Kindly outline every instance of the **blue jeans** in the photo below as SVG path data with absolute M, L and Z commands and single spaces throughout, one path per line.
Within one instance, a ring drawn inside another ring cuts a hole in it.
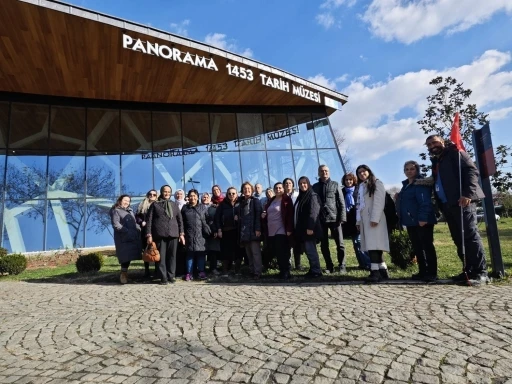
M 187 251 L 186 258 L 186 262 L 187 274 L 193 274 L 193 264 L 195 258 L 196 260 L 196 264 L 198 272 L 200 273 L 205 271 L 205 260 L 206 252 L 204 251 Z
M 304 249 L 310 265 L 310 271 L 313 273 L 321 273 L 319 257 L 316 245 L 316 241 L 314 240 L 308 240 L 303 243 L 304 245 Z
M 366 268 L 370 268 L 370 258 L 367 252 L 361 250 L 360 234 L 357 234 L 357 236 L 352 236 L 352 240 L 353 246 L 355 253 L 359 266 L 359 267 Z

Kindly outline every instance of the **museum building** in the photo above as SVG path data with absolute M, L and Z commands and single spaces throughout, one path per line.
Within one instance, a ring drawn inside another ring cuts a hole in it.
M 328 164 L 333 179 L 340 181 L 344 169 L 328 118 L 347 101 L 347 96 L 257 61 L 159 30 L 56 1 L 42 0 L 2 0 L 0 17 L 0 217 L 2 246 L 12 252 L 24 252 L 113 245 L 112 231 L 108 211 L 119 194 L 130 194 L 134 209 L 149 189 L 168 184 L 174 189 L 208 191 L 217 183 L 224 192 L 231 185 L 238 189 L 245 180 L 268 187 L 288 176 L 295 180 L 304 175 L 314 182 L 319 164 Z

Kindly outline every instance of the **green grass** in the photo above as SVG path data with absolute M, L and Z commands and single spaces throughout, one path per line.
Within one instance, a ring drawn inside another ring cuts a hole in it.
M 63 283 L 92 284 L 117 282 L 120 268 L 116 257 L 112 255 L 105 258 L 105 263 L 100 272 L 92 274 L 83 275 L 76 272 L 75 263 L 50 268 L 29 269 L 16 276 L 1 276 L 0 281 L 41 281 Z M 446 223 L 439 223 L 434 230 L 435 245 L 438 257 L 438 275 L 440 279 L 445 279 L 461 271 L 461 263 L 456 253 L 456 249 L 451 239 Z M 512 218 L 502 218 L 498 223 L 502 255 L 507 276 L 512 275 Z M 345 276 L 341 276 L 337 273 L 322 277 L 321 282 L 339 281 L 363 280 L 369 272 L 357 270 L 358 264 L 353 250 L 351 240 L 346 239 L 346 264 L 349 273 Z M 385 260 L 388 266 L 391 278 L 396 279 L 410 278 L 411 274 L 417 272 L 417 266 L 413 265 L 404 271 L 391 263 L 389 255 L 385 254 Z M 143 261 L 135 261 L 130 268 L 130 276 L 136 281 L 142 280 L 143 272 Z M 479 226 L 486 252 L 489 270 L 491 270 L 491 263 L 484 223 L 480 223 Z M 270 283 L 279 281 L 277 277 L 278 270 L 269 270 L 260 281 Z M 231 277 L 227 279 L 212 279 L 211 282 L 247 282 L 247 277 L 236 278 Z M 335 244 L 331 240 L 331 252 L 333 260 L 336 266 L 336 257 Z M 302 255 L 302 265 L 307 266 L 308 262 L 306 256 Z M 324 262 L 319 249 L 322 268 L 326 268 Z M 304 274 L 293 270 L 292 274 L 298 276 Z M 294 281 L 303 281 L 298 279 Z

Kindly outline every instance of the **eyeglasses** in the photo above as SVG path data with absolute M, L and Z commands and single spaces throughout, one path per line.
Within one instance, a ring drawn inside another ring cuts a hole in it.
M 151 196 L 154 197 L 158 195 L 155 193 L 151 193 L 147 196 Z

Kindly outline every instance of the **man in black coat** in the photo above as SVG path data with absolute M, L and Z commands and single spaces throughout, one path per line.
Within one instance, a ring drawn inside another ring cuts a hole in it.
M 479 173 L 477 168 L 467 153 L 463 151 L 459 151 L 454 144 L 445 145 L 443 138 L 438 135 L 430 135 L 425 142 L 431 156 L 434 181 L 435 197 L 448 225 L 453 240 L 457 248 L 458 255 L 463 263 L 463 272 L 452 278 L 457 281 L 465 281 L 468 277 L 473 284 L 484 284 L 489 282 L 483 245 L 477 226 L 476 207 L 474 202 L 485 197 L 478 181 Z M 464 228 L 464 239 L 462 239 L 462 228 Z M 463 243 L 465 248 L 465 258 L 463 250 Z M 460 157 L 460 169 L 459 166 L 459 155 Z
M 325 165 L 320 165 L 318 171 L 319 181 L 313 185 L 313 189 L 320 199 L 321 205 L 320 217 L 323 234 L 321 242 L 321 251 L 325 261 L 327 270 L 332 274 L 334 271 L 334 267 L 330 252 L 328 231 L 330 230 L 336 244 L 338 264 L 339 263 L 338 269 L 341 274 L 346 274 L 345 257 L 345 250 L 341 224 L 346 221 L 346 215 L 345 204 L 342 191 L 338 183 L 330 179 L 330 175 L 329 168 Z

